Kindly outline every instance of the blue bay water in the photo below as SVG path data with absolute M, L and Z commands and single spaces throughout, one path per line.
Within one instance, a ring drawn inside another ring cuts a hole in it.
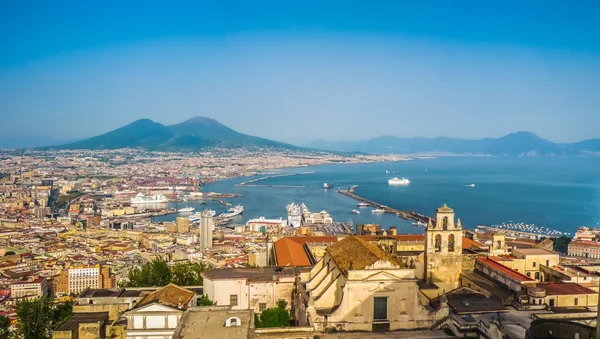
M 244 197 L 229 199 L 230 203 L 243 205 L 245 209 L 244 215 L 236 219 L 235 223 L 244 223 L 249 219 L 264 216 L 268 218 L 286 217 L 286 205 L 292 202 L 305 203 L 311 211 L 327 210 L 335 220 L 345 222 L 351 219 L 355 223 L 377 223 L 385 227 L 396 225 L 400 233 L 421 233 L 422 229 L 412 226 L 410 222 L 391 214 L 373 215 L 370 208 L 361 208 L 361 215 L 350 213 L 356 206 L 356 201 L 337 193 L 337 188 L 347 189 L 350 185 L 358 185 L 355 192 L 359 195 L 397 209 L 411 210 L 427 215 L 433 216 L 435 209 L 444 203 L 453 208 L 465 227 L 472 228 L 478 225 L 491 225 L 509 221 L 530 223 L 572 233 L 581 225 L 600 227 L 600 157 L 534 157 L 528 158 L 506 157 L 441 157 L 439 158 L 397 162 L 348 165 L 330 165 L 280 170 L 280 174 L 315 171 L 310 174 L 271 178 L 259 181 L 255 184 L 304 185 L 304 188 L 241 187 L 234 184 L 267 175 L 229 179 L 202 187 L 203 191 L 242 193 Z M 386 181 L 393 176 L 410 178 L 411 182 L 409 186 L 389 186 Z M 204 206 L 192 202 L 177 204 L 194 206 L 198 209 L 211 208 L 221 213 L 227 208 L 214 202 Z M 333 183 L 336 188 L 328 190 L 323 189 L 323 182 Z M 163 216 L 154 220 L 172 220 L 175 216 Z M 386 170 L 400 172 L 397 174 L 386 174 Z

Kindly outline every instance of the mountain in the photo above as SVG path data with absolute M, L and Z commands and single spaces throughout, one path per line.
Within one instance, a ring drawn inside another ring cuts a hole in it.
M 140 147 L 151 150 L 169 150 L 196 151 L 210 146 L 231 147 L 267 147 L 287 149 L 299 149 L 299 147 L 279 142 L 240 133 L 228 127 L 213 119 L 204 117 L 195 117 L 178 124 L 166 126 L 148 119 L 140 119 L 120 128 L 95 137 L 68 144 L 51 147 L 61 149 L 112 149 Z
M 403 138 L 392 136 L 383 136 L 369 140 L 349 142 L 329 142 L 322 140 L 315 141 L 304 146 L 311 148 L 332 151 L 361 152 L 383 154 L 450 153 L 459 154 L 515 155 L 542 155 L 581 154 L 600 153 L 600 139 L 592 139 L 577 143 L 561 144 L 544 139 L 531 132 L 517 132 L 498 138 L 488 138 L 476 140 L 450 138 L 446 137 L 434 138 Z

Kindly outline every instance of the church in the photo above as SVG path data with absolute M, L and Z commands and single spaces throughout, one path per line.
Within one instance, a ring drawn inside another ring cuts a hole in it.
M 435 222 L 429 221 L 424 236 L 408 236 L 412 239 L 422 238 L 421 250 L 404 251 L 401 242 L 403 235 L 375 237 L 371 236 L 348 236 L 332 242 L 322 251 L 320 259 L 313 258 L 314 266 L 299 276 L 294 296 L 297 324 L 313 326 L 317 331 L 324 331 L 329 328 L 339 331 L 383 331 L 425 329 L 433 328 L 448 316 L 448 308 L 445 297 L 446 293 L 458 287 L 462 268 L 463 234 L 460 220 L 455 220 L 454 211 L 445 205 L 437 209 Z M 437 297 L 439 301 L 434 308 L 430 304 L 430 300 Z M 303 246 L 310 257 L 310 242 Z

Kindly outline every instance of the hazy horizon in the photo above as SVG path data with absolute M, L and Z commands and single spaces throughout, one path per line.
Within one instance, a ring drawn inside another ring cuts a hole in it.
M 101 9 L 85 3 L 67 2 L 58 7 L 48 3 L 0 3 L 0 41 L 7 52 L 0 55 L 0 110 L 4 123 L 0 125 L 1 138 L 40 136 L 63 140 L 79 139 L 99 135 L 145 117 L 169 126 L 195 116 L 211 117 L 239 132 L 301 145 L 317 139 L 332 141 L 369 139 L 385 135 L 404 137 L 449 137 L 471 139 L 502 136 L 519 131 L 530 131 L 553 142 L 573 142 L 599 137 L 600 107 L 600 27 L 597 23 L 600 5 L 591 2 L 575 7 L 564 3 L 490 4 L 438 2 L 427 6 L 390 3 L 366 6 L 359 2 L 330 3 L 319 6 L 265 2 L 262 6 L 239 3 L 230 6 L 197 4 L 160 6 L 133 2 L 123 6 L 109 1 Z

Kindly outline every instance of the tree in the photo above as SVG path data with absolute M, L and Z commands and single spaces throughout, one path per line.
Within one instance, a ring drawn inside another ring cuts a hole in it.
M 24 339 L 50 339 L 51 318 L 52 308 L 50 299 L 36 299 L 34 300 L 25 300 L 17 302 L 16 308 L 17 324 L 17 337 Z
M 73 302 L 69 300 L 63 303 L 59 303 L 54 305 L 51 315 L 51 328 L 54 329 L 58 328 L 60 325 L 72 315 L 73 311 Z
M 208 296 L 204 295 L 201 296 L 201 297 L 197 299 L 197 306 L 213 306 L 214 304 L 214 302 L 209 299 Z
M 286 309 L 287 305 L 287 302 L 280 300 L 277 305 L 277 307 L 265 309 L 260 315 L 255 314 L 255 328 L 278 327 L 285 327 L 290 325 L 290 321 L 291 319 L 288 310 Z
M 7 251 L 6 253 L 5 251 L 5 256 L 15 255 L 16 253 L 13 251 Z
M 122 286 L 127 287 L 143 287 L 164 286 L 171 282 L 172 278 L 172 274 L 167 262 L 167 261 L 161 258 L 157 258 L 138 267 L 131 269 L 128 274 L 128 281 Z
M 10 328 L 10 319 L 6 317 L 2 316 L 0 316 L 0 339 L 8 339 L 11 337 Z

